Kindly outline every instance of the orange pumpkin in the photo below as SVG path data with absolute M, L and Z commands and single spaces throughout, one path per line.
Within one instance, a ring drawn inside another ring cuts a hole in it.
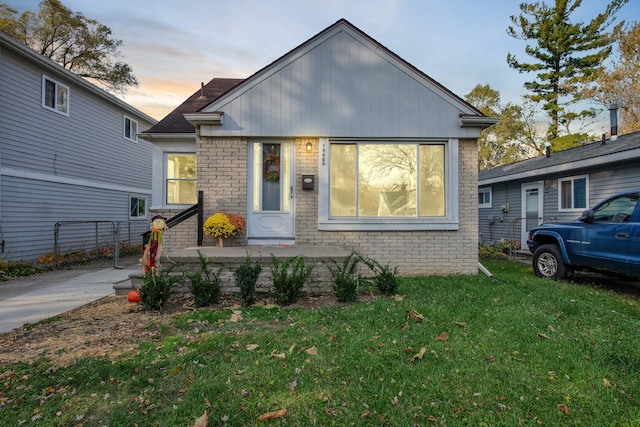
M 129 302 L 139 302 L 141 299 L 138 291 L 134 290 L 130 292 L 129 292 L 127 297 Z

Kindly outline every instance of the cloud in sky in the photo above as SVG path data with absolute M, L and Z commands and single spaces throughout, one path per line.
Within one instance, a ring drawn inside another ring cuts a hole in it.
M 123 40 L 122 59 L 131 65 L 141 86 L 130 90 L 123 100 L 159 120 L 213 77 L 245 78 L 249 76 L 342 18 L 346 19 L 383 45 L 462 98 L 478 84 L 488 84 L 501 93 L 502 101 L 519 103 L 524 92 L 523 83 L 535 76 L 522 74 L 507 67 L 506 56 L 510 52 L 525 60 L 525 42 L 511 38 L 506 32 L 511 16 L 520 12 L 518 0 L 285 0 L 243 0 L 221 1 L 182 0 L 113 0 L 108 1 L 61 0 L 64 5 L 110 27 L 115 37 Z M 584 0 L 577 17 L 585 22 L 603 11 L 606 3 L 600 0 Z M 630 21 L 640 19 L 640 1 L 631 0 L 621 11 L 620 18 Z M 4 0 L 8 5 L 21 11 L 37 9 L 39 0 Z

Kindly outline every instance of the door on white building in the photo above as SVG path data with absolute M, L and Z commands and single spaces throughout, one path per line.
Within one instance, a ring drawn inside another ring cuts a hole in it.
M 249 245 L 290 245 L 294 243 L 294 180 L 293 143 L 285 142 L 264 141 L 266 142 L 251 142 L 249 146 L 248 208 L 247 235 Z
M 543 194 L 544 188 L 543 183 L 535 182 L 537 183 L 532 183 L 522 184 L 521 189 L 522 194 L 521 233 L 521 247 L 526 249 L 526 242 L 529 230 L 534 227 L 542 223 L 543 219 Z

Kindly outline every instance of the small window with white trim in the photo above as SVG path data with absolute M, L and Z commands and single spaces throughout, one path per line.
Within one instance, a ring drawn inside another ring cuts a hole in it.
M 134 120 L 124 115 L 124 126 L 123 137 L 128 140 L 133 142 L 137 142 L 138 125 L 137 121 Z
M 580 211 L 585 209 L 589 206 L 588 193 L 588 176 L 584 175 L 558 179 L 558 192 L 559 198 L 558 203 L 559 211 Z
M 54 80 L 47 76 L 43 75 L 42 78 L 42 107 L 60 114 L 68 116 L 69 114 L 69 95 L 70 91 L 68 86 L 62 84 Z
M 484 188 L 480 188 L 478 191 L 478 207 L 481 208 L 491 208 L 492 206 L 492 191 L 491 187 L 486 187 Z
M 134 219 L 138 219 L 146 218 L 146 198 L 134 196 L 130 196 L 130 218 Z

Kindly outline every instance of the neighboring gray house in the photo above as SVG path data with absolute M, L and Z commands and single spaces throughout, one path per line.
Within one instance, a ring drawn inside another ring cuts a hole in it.
M 106 220 L 121 225 L 120 236 L 121 240 L 140 239 L 140 233 L 148 229 L 148 207 L 151 203 L 153 145 L 137 137 L 137 133 L 147 129 L 156 123 L 154 119 L 0 32 L 0 221 L 1 261 L 32 261 L 54 251 L 54 225 L 60 221 Z M 66 233 L 78 233 L 66 250 L 89 251 L 96 249 L 96 237 L 79 232 L 79 224 L 76 229 L 60 230 Z
M 479 172 L 478 193 L 479 240 L 483 243 L 497 242 L 502 239 L 517 241 L 526 251 L 526 238 L 530 228 L 541 223 L 577 219 L 583 211 L 603 199 L 618 192 L 640 187 L 640 131 L 570 149 Z
M 477 140 L 482 129 L 498 121 L 485 115 L 345 20 L 340 20 L 245 80 L 215 79 L 142 136 L 164 150 L 154 165 L 154 187 L 163 198 L 157 204 L 154 192 L 154 211 L 170 216 L 172 210 L 183 208 L 194 202 L 195 190 L 203 191 L 205 218 L 219 211 L 243 215 L 247 221 L 247 233 L 232 239 L 232 245 L 316 245 L 341 247 L 398 267 L 404 275 L 464 273 L 477 274 Z M 182 224 L 166 233 L 165 250 L 196 245 L 196 227 Z

